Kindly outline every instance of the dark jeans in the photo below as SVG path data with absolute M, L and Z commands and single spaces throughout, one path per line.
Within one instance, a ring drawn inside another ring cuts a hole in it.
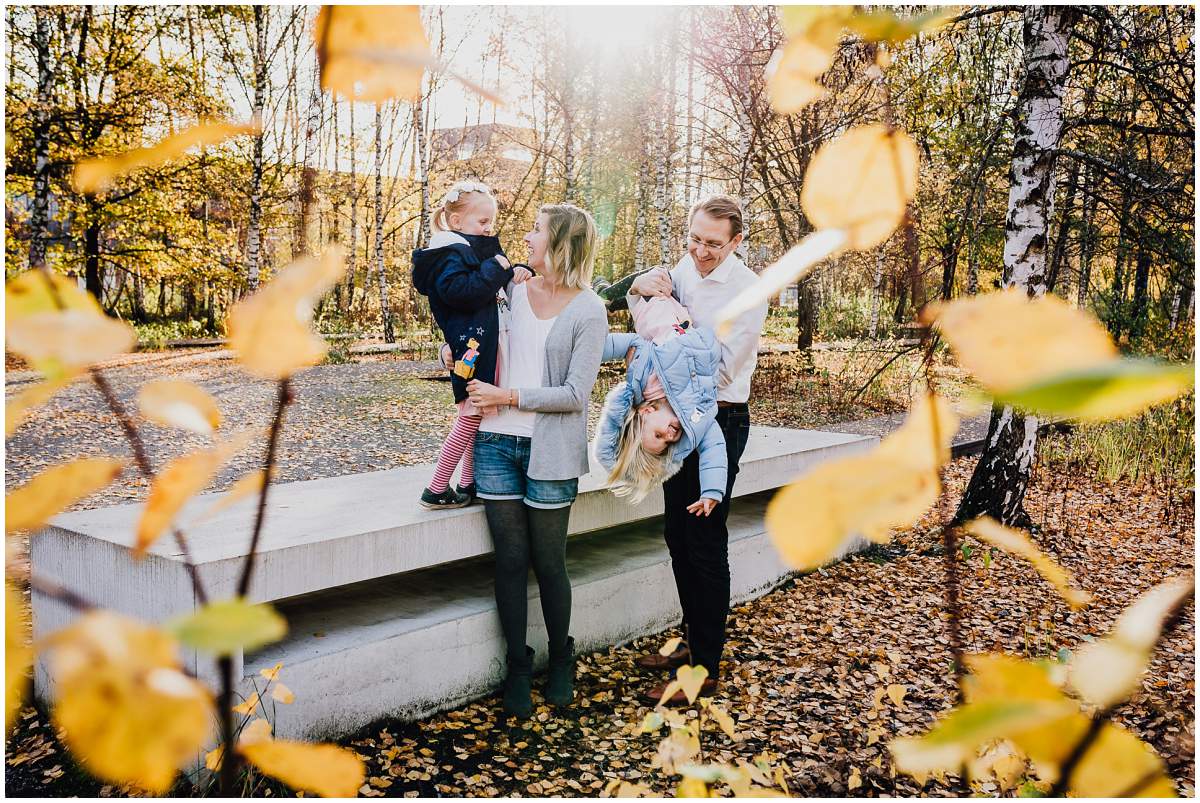
M 731 496 L 741 457 L 749 435 L 750 421 L 748 405 L 742 404 L 718 408 L 717 421 L 725 436 L 729 466 L 727 485 L 724 498 L 708 517 L 692 515 L 685 509 L 700 497 L 699 456 L 695 451 L 686 458 L 679 472 L 664 483 L 664 536 L 669 550 L 693 665 L 704 665 L 713 679 L 718 676 L 730 599 L 730 582 L 727 521 Z

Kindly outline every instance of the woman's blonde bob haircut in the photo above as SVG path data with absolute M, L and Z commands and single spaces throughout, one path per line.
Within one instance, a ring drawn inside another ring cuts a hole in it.
M 589 288 L 594 267 L 594 261 L 599 239 L 594 220 L 588 212 L 574 205 L 564 204 L 543 205 L 538 212 L 547 216 L 548 242 L 544 259 L 547 272 L 557 276 L 564 287 L 583 290 Z
M 619 435 L 619 443 L 615 461 L 608 477 L 609 489 L 615 496 L 622 497 L 628 496 L 630 504 L 637 504 L 656 486 L 665 480 L 672 464 L 671 457 L 673 449 L 669 446 L 663 454 L 657 456 L 643 448 L 641 441 L 642 417 L 638 414 L 639 406 L 631 405 L 624 418 Z

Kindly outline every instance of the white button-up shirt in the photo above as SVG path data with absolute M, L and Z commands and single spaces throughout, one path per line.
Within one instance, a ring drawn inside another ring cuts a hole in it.
M 685 254 L 671 272 L 674 294 L 689 311 L 697 325 L 714 328 L 719 311 L 742 290 L 761 279 L 732 253 L 704 278 L 699 275 L 690 254 Z M 718 401 L 741 403 L 749 400 L 752 375 L 756 367 L 759 341 L 768 310 L 768 301 L 741 314 L 732 324 L 726 336 L 720 339 L 722 354 L 717 396 Z

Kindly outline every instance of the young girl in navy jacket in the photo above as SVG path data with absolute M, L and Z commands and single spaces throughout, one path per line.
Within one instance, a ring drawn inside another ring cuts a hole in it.
M 453 427 L 442 446 L 432 482 L 422 493 L 420 504 L 429 509 L 459 508 L 469 504 L 474 497 L 473 448 L 482 413 L 468 399 L 466 384 L 472 378 L 495 384 L 501 347 L 499 306 L 506 303 L 505 287 L 525 281 L 531 274 L 524 266 L 511 267 L 493 230 L 498 206 L 488 187 L 480 183 L 460 181 L 452 186 L 431 219 L 433 233 L 427 247 L 412 252 L 413 287 L 428 297 L 432 316 L 442 330 L 452 356 L 451 383 L 459 413 Z M 461 459 L 462 465 L 457 491 L 449 488 L 449 481 Z

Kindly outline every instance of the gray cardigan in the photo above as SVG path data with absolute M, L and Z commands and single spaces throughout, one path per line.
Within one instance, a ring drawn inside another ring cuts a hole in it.
M 528 477 L 540 480 L 564 480 L 577 478 L 589 472 L 587 424 L 587 412 L 592 390 L 597 378 L 608 329 L 607 313 L 604 303 L 593 291 L 585 289 L 570 301 L 557 317 L 546 338 L 542 388 L 518 388 L 519 409 L 537 413 L 531 440 Z

